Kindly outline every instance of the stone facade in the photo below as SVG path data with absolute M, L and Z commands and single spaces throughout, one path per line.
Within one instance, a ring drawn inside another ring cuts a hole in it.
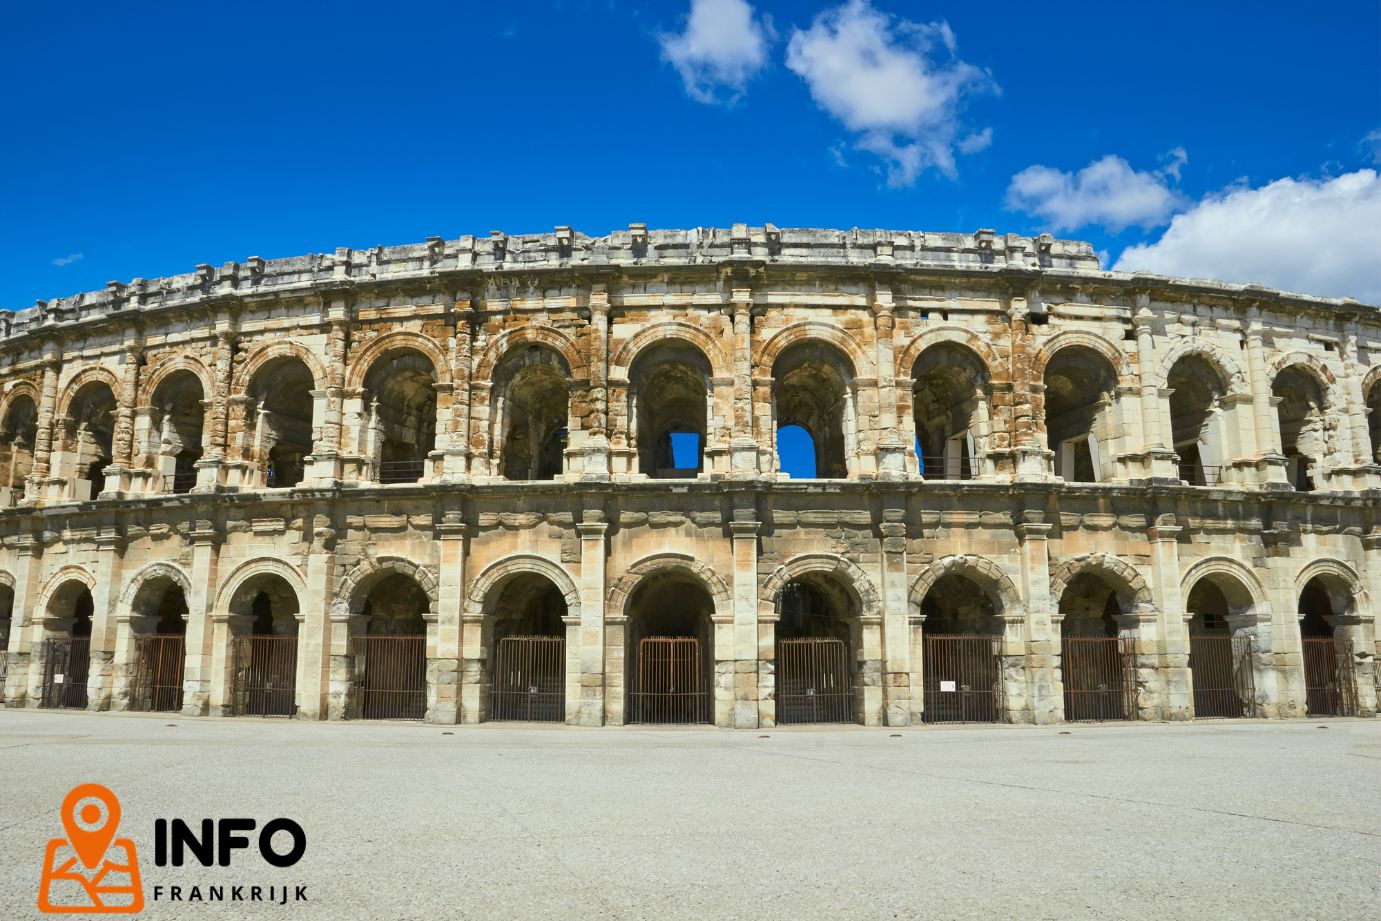
M 786 608 L 847 644 L 854 719 L 870 725 L 907 725 L 926 717 L 925 639 L 930 629 L 989 636 L 998 666 L 998 719 L 1043 724 L 1065 718 L 1066 638 L 1083 632 L 1124 639 L 1134 718 L 1183 719 L 1196 715 L 1190 638 L 1200 628 L 1236 637 L 1251 673 L 1249 711 L 1262 716 L 1302 716 L 1312 700 L 1301 634 L 1335 636 L 1358 714 L 1375 714 L 1376 599 L 1381 593 L 1381 314 L 1372 306 L 1211 282 L 1102 272 L 1089 244 L 1015 235 L 734 228 L 652 231 L 638 225 L 599 239 L 574 233 L 429 240 L 417 245 L 200 267 L 193 274 L 119 284 L 0 317 L 0 636 L 7 636 L 6 706 L 39 706 L 52 679 L 44 642 L 90 631 L 85 706 L 97 710 L 131 707 L 142 635 L 185 636 L 180 705 L 188 715 L 230 712 L 233 636 L 296 633 L 295 714 L 305 720 L 349 716 L 361 673 L 352 637 L 425 634 L 426 720 L 449 724 L 490 718 L 498 637 L 539 632 L 564 636 L 564 720 L 581 726 L 628 722 L 640 638 L 684 633 L 700 638 L 716 726 L 767 727 L 777 720 L 777 650 Z M 789 425 L 809 433 L 817 477 L 791 479 L 780 468 L 776 438 Z

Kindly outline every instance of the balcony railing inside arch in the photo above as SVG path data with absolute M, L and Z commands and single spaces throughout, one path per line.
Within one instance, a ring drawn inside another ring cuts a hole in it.
M 1196 462 L 1181 461 L 1178 465 L 1178 475 L 1181 481 L 1192 486 L 1216 487 L 1222 483 L 1223 465 L 1206 465 Z
M 420 459 L 386 460 L 378 463 L 378 482 L 382 484 L 412 483 L 421 480 L 425 471 L 425 461 Z
M 920 456 L 921 474 L 926 480 L 970 480 L 974 478 L 974 466 L 968 457 L 954 458 L 947 458 L 943 456 Z

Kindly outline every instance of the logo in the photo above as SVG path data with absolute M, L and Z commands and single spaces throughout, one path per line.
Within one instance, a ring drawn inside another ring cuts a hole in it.
M 96 914 L 137 913 L 145 906 L 135 844 L 128 838 L 115 839 L 121 815 L 120 804 L 113 792 L 100 784 L 80 784 L 69 792 L 62 803 L 60 818 L 68 837 L 51 839 L 46 846 L 39 890 L 38 907 L 43 913 L 85 913 Z

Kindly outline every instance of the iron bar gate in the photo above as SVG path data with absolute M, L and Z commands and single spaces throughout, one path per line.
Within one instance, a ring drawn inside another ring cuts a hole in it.
M 47 708 L 85 709 L 88 701 L 88 683 L 90 655 L 90 637 L 72 638 L 50 638 L 45 640 L 43 646 L 43 680 L 41 696 L 41 706 Z
M 1199 718 L 1230 718 L 1249 717 L 1255 715 L 1254 681 L 1249 637 L 1221 635 L 1190 636 L 1190 656 L 1189 660 L 1194 692 L 1194 717 Z
M 496 645 L 491 712 L 491 720 L 564 722 L 565 674 L 565 638 L 549 636 L 511 636 L 500 639 Z
M 1000 668 L 993 649 L 994 637 L 981 635 L 923 636 L 924 648 L 923 676 L 924 688 L 923 721 L 927 723 L 956 722 L 1001 722 Z
M 249 635 L 233 637 L 231 642 L 232 670 L 230 697 L 230 712 L 234 716 L 292 717 L 296 712 L 295 692 L 297 653 L 297 637 L 293 635 Z
M 1063 639 L 1062 672 L 1066 721 L 1099 721 L 1132 719 L 1135 713 L 1135 678 L 1134 639 L 1125 637 L 1070 637 Z
M 134 675 L 131 691 L 131 709 L 139 711 L 174 712 L 181 710 L 183 699 L 183 677 L 185 661 L 185 637 L 181 635 L 152 635 L 136 637 L 136 655 Z
M 776 719 L 779 724 L 823 723 L 848 723 L 854 721 L 854 691 L 851 685 L 847 643 L 837 638 L 788 638 L 777 641 L 776 678 Z
M 1303 658 L 1307 711 L 1310 716 L 1355 716 L 1359 712 L 1351 640 L 1346 637 L 1303 637 Z
M 702 723 L 710 721 L 709 690 L 706 684 L 700 641 L 694 637 L 645 637 L 639 641 L 636 682 L 631 696 L 630 721 L 634 723 Z
M 426 674 L 425 635 L 406 636 L 361 636 L 352 639 L 352 705 L 347 708 L 353 718 L 371 719 L 422 720 L 426 712 Z

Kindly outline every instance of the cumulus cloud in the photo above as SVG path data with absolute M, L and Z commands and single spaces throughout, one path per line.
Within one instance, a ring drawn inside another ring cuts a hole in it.
M 855 146 L 884 160 L 890 186 L 911 186 L 921 171 L 933 167 L 950 176 L 956 175 L 955 139 L 960 130 L 960 106 L 969 95 L 998 89 L 985 72 L 958 59 L 955 37 L 947 22 L 919 23 L 898 19 L 874 9 L 867 0 L 853 0 L 818 14 L 807 30 L 794 29 L 787 46 L 787 67 L 805 81 L 816 104 L 858 135 Z M 991 142 L 990 130 L 968 135 L 959 146 L 961 152 L 976 152 Z
M 1067 172 L 1039 164 L 1026 168 L 1012 178 L 1006 194 L 1006 207 L 1041 217 L 1056 231 L 1071 230 L 1090 225 L 1101 225 L 1116 233 L 1132 225 L 1149 229 L 1166 223 L 1185 202 L 1173 185 L 1188 157 L 1181 147 L 1166 154 L 1164 166 L 1154 171 L 1137 171 L 1123 158 L 1108 155 L 1075 172 Z
M 673 65 L 683 80 L 686 91 L 692 98 L 705 103 L 732 103 L 741 97 L 749 81 L 767 65 L 768 50 L 774 37 L 769 18 L 756 14 L 751 4 L 742 0 L 693 0 L 683 32 L 659 36 L 663 58 Z
M 1373 304 L 1381 304 L 1381 179 L 1376 170 L 1363 169 L 1329 179 L 1281 179 L 1258 188 L 1238 186 L 1207 198 L 1175 217 L 1158 241 L 1128 247 L 1113 267 L 1120 271 L 1148 271 L 1161 274 L 1258 283 L 1287 290 L 1326 296 L 1349 296 Z
M 81 260 L 84 258 L 84 253 L 83 252 L 72 253 L 66 256 L 52 259 L 51 264 L 58 267 L 66 266 Z

